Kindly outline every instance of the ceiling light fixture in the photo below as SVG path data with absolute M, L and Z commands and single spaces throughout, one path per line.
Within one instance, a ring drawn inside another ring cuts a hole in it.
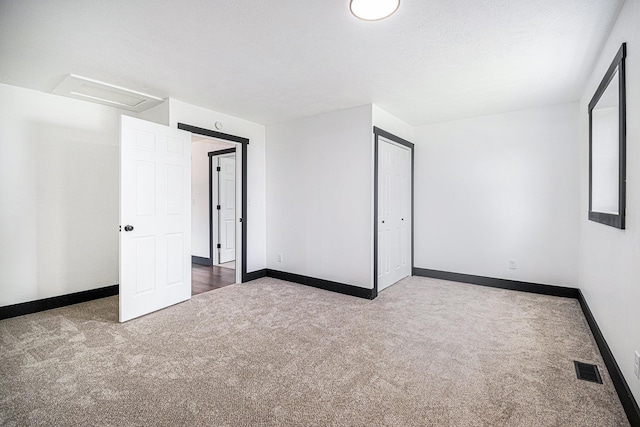
M 381 20 L 390 16 L 397 10 L 400 4 L 400 0 L 350 0 L 350 10 L 353 15 L 362 20 L 371 21 Z

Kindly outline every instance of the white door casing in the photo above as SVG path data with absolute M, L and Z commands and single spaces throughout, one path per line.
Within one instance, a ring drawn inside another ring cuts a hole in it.
M 123 322 L 189 299 L 191 295 L 191 133 L 122 115 L 121 120 L 120 175 L 120 263 L 119 320 Z
M 379 137 L 378 144 L 378 236 L 377 284 L 378 292 L 411 274 L 411 162 L 411 152 L 408 148 Z
M 236 231 L 236 159 L 235 155 L 219 157 L 219 165 L 220 169 L 218 182 L 219 188 L 218 194 L 220 207 L 219 214 L 219 242 L 220 246 L 219 253 L 219 263 L 229 262 L 235 260 L 236 256 Z

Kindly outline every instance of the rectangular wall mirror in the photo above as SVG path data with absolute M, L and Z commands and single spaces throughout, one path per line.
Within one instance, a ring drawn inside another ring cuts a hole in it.
M 589 219 L 598 222 L 621 229 L 625 229 L 625 218 L 626 144 L 625 71 L 624 63 L 626 55 L 626 44 L 623 43 L 589 104 L 589 146 L 590 150 L 589 165 Z

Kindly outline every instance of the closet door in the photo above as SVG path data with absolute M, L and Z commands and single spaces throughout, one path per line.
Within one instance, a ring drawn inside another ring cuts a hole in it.
M 406 277 L 411 274 L 410 255 L 411 245 L 410 233 L 411 231 L 411 153 L 408 148 L 379 137 L 378 146 L 378 266 L 378 292 Z

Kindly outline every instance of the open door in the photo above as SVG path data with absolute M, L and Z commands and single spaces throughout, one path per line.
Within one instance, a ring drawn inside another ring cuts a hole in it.
M 120 180 L 120 273 L 119 296 L 119 321 L 123 322 L 189 299 L 191 292 L 191 133 L 122 115 L 121 119 Z

